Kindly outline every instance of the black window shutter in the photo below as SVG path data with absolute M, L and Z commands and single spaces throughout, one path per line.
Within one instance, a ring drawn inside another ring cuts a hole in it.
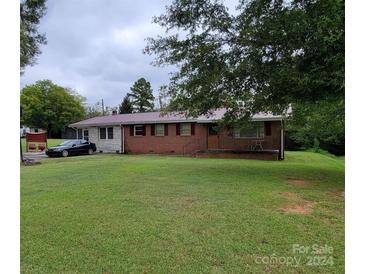
M 195 135 L 195 123 L 191 123 L 191 135 Z
M 134 126 L 132 125 L 130 125 L 130 136 L 134 136 Z
M 168 124 L 165 124 L 164 127 L 164 135 L 167 136 L 168 136 Z
M 143 125 L 143 134 L 141 135 L 146 136 L 146 125 Z
M 180 135 L 180 125 L 178 122 L 176 125 L 176 134 L 177 136 Z
M 155 125 L 153 124 L 151 124 L 151 136 L 154 136 L 155 134 Z
M 265 136 L 271 136 L 271 121 L 265 121 Z

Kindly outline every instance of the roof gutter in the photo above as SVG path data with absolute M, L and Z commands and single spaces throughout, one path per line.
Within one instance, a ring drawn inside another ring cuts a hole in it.
M 258 121 L 282 121 L 283 119 L 283 117 L 264 117 L 262 118 L 253 118 L 250 120 L 255 122 Z M 199 123 L 215 123 L 220 120 L 219 119 L 217 120 L 199 120 L 195 122 Z
M 163 124 L 184 123 L 194 123 L 192 122 L 201 123 L 215 123 L 221 119 L 209 120 L 188 119 L 186 120 L 158 120 L 142 121 L 120 122 L 97 123 L 81 124 L 75 123 L 68 126 L 77 128 L 95 126 L 95 127 L 100 126 L 116 126 L 129 125 L 150 124 Z M 273 117 L 253 118 L 250 120 L 254 121 L 282 121 L 284 117 L 280 116 L 278 117 Z
M 122 124 L 119 122 L 113 122 L 111 123 L 97 123 L 83 124 L 73 123 L 75 124 L 70 124 L 69 127 L 80 128 L 92 126 L 117 126 Z

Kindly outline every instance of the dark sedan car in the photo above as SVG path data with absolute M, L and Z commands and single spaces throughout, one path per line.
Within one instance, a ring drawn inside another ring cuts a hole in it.
M 87 154 L 91 155 L 92 154 L 96 151 L 96 147 L 94 143 L 91 143 L 85 140 L 81 140 L 77 139 L 79 140 L 69 140 L 64 142 L 59 145 L 54 147 L 50 147 L 50 148 L 46 150 L 46 154 L 50 157 L 55 156 L 61 156 L 66 157 L 70 155 L 74 155 Z

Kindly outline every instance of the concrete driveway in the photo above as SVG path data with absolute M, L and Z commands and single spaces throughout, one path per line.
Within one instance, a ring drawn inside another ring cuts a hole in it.
M 37 160 L 48 159 L 48 156 L 44 153 L 46 152 L 25 152 L 27 153 L 23 153 L 23 157 L 26 159 Z

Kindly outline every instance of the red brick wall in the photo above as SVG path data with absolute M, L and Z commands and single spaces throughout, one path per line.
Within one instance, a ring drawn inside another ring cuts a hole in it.
M 149 153 L 162 154 L 192 154 L 199 150 L 207 150 L 207 124 L 199 124 L 195 123 L 195 136 L 176 136 L 176 124 L 168 124 L 168 136 L 151 136 L 151 125 L 146 125 L 146 136 L 130 136 L 130 126 L 124 126 L 125 150 L 126 153 L 141 153 L 145 154 Z M 221 130 L 218 135 L 218 149 L 235 149 L 239 150 L 246 149 L 252 144 L 252 139 L 235 139 L 227 130 Z M 263 149 L 273 149 L 280 150 L 280 135 L 281 125 L 280 121 L 271 121 L 271 136 L 264 136 Z
M 195 123 L 195 134 L 192 136 L 186 136 L 176 135 L 176 124 L 168 124 L 168 136 L 151 136 L 151 125 L 146 125 L 146 136 L 130 136 L 130 126 L 124 126 L 125 148 L 125 152 L 138 153 L 145 153 L 168 154 L 191 154 L 198 150 L 203 150 L 207 148 L 207 126 L 204 124 L 199 124 Z
M 252 143 L 252 139 L 240 139 L 234 138 L 227 130 L 223 130 L 218 134 L 219 142 L 218 140 L 219 149 L 247 149 Z M 280 150 L 280 137 L 281 125 L 280 121 L 270 121 L 271 129 L 271 136 L 266 136 L 264 137 L 262 145 L 264 149 L 271 149 Z

